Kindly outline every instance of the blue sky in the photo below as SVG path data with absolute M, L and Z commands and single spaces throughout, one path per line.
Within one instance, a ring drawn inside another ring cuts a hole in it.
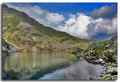
M 109 38 L 109 36 L 113 36 L 112 35 L 117 33 L 117 4 L 115 3 L 10 3 L 12 4 L 8 4 L 8 8 L 9 7 L 16 9 L 25 13 L 37 21 L 41 24 L 48 26 L 57 30 L 62 31 L 74 36 L 81 38 L 87 39 L 96 38 L 94 39 L 98 38 L 98 39 L 103 37 L 104 38 Z
M 91 13 L 91 11 L 92 11 L 98 8 L 98 9 L 104 6 L 113 6 L 114 4 L 114 8 L 116 4 L 114 3 L 43 3 L 41 4 L 37 3 L 33 3 L 33 5 L 37 5 L 44 9 L 45 9 L 51 12 L 56 12 L 64 14 L 67 13 L 73 13 L 73 14 L 77 12 Z
M 85 14 L 90 15 L 92 11 L 100 8 L 104 6 L 107 6 L 114 7 L 114 9 L 115 11 L 117 7 L 116 3 L 30 3 L 31 6 L 38 6 L 43 9 L 48 10 L 48 11 L 62 14 L 66 16 L 70 13 L 74 14 L 78 12 L 87 13 Z M 24 4 L 13 4 L 15 5 L 22 6 L 26 4 Z

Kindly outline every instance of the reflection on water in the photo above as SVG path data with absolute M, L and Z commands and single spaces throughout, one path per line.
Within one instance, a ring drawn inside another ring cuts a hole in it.
M 36 70 L 38 70 L 50 67 L 51 66 L 53 66 L 66 63 L 70 63 L 71 60 L 70 59 L 68 55 L 70 54 L 63 52 L 59 51 L 61 52 L 57 51 L 58 52 L 53 51 L 55 52 L 48 50 L 41 50 L 36 48 L 32 48 L 31 50 L 24 49 L 20 51 L 13 53 L 12 52 L 10 56 L 8 56 L 8 58 L 6 60 L 5 67 L 4 67 L 6 71 L 13 70 L 17 72 L 23 72 L 27 71 L 32 72 Z
M 46 74 L 42 77 L 39 78 L 39 80 L 61 80 L 65 79 L 64 76 L 65 69 L 59 69 L 61 70 L 57 70 L 51 73 Z
M 66 68 L 57 70 L 51 73 L 46 74 L 42 77 L 39 78 L 39 80 L 95 80 L 100 79 L 100 75 L 105 72 L 105 68 L 106 69 L 104 66 L 91 64 L 84 60 L 80 61 Z
M 104 67 L 99 65 L 95 65 L 91 64 L 84 60 L 82 61 L 77 62 L 66 68 L 64 68 L 59 70 L 53 71 L 53 68 L 55 68 L 54 70 L 62 67 L 59 67 L 59 65 L 67 65 L 71 64 L 72 59 L 74 59 L 74 56 L 72 54 L 68 54 L 68 52 L 54 51 L 55 52 L 48 50 L 41 50 L 36 48 L 32 48 L 31 50 L 24 49 L 20 51 L 14 52 L 16 53 L 11 53 L 10 56 L 8 56 L 6 60 L 4 69 L 7 71 L 11 71 L 11 70 L 20 74 L 22 74 L 22 78 L 21 76 L 18 78 L 22 79 L 26 79 L 26 77 L 34 79 L 47 80 L 67 79 L 68 80 L 83 80 L 98 79 L 98 78 L 104 71 Z M 52 68 L 52 73 L 49 73 L 51 71 L 49 71 L 48 70 Z M 48 71 L 48 74 L 45 72 L 43 71 L 47 71 Z M 42 74 L 44 75 L 41 75 Z

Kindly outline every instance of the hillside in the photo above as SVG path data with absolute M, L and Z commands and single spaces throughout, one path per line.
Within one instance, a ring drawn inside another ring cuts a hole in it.
M 26 13 L 16 11 L 16 10 L 3 6 L 3 32 L 4 32 L 3 36 L 8 42 L 13 43 L 17 47 L 19 47 L 17 46 L 22 47 L 22 45 L 28 42 L 28 43 L 32 42 L 36 43 L 40 43 L 39 44 L 44 42 L 44 44 L 49 45 L 47 44 L 51 45 L 50 44 L 54 47 L 55 47 L 54 44 L 55 42 L 57 47 L 57 42 L 59 47 L 59 48 L 62 47 L 63 50 L 65 46 L 66 47 L 65 49 L 73 47 L 76 47 L 76 43 L 80 48 L 84 48 L 83 49 L 87 47 L 87 45 L 88 41 L 86 40 L 81 39 L 77 38 L 74 37 L 63 32 L 60 32 L 53 29 L 49 27 L 46 27 L 40 24 L 36 21 L 25 14 Z M 19 41 L 19 46 L 16 41 Z M 60 44 L 61 46 L 59 46 L 59 42 Z M 50 47 L 45 46 L 48 48 Z M 65 45 L 68 44 L 70 45 Z M 23 37 L 25 38 L 22 38 Z M 50 48 L 51 50 L 51 47 Z
M 88 64 L 83 65 L 81 66 L 81 61 L 79 60 L 84 60 L 88 63 L 93 65 L 94 66 L 99 65 L 103 66 L 106 70 L 103 70 L 104 74 L 100 74 L 100 80 L 116 80 L 117 78 L 117 33 L 113 35 L 111 39 L 99 40 L 90 40 L 82 39 L 75 37 L 72 36 L 64 32 L 61 32 L 56 30 L 51 27 L 48 27 L 43 25 L 39 23 L 34 19 L 30 17 L 26 14 L 17 10 L 10 8 L 3 4 L 2 7 L 2 22 L 3 26 L 2 30 L 3 34 L 2 43 L 2 79 L 5 80 L 33 80 L 37 80 L 47 74 L 51 73 L 55 74 L 53 73 L 57 70 L 62 69 L 73 66 L 72 67 L 74 70 L 69 69 L 68 74 L 67 72 L 67 77 L 71 76 L 72 77 L 80 79 L 84 73 L 88 75 L 85 71 L 90 71 L 89 74 L 91 77 L 94 73 L 94 69 L 93 68 L 87 69 L 88 68 Z M 76 65 L 76 63 L 80 63 L 79 65 Z M 86 69 L 84 69 L 84 65 L 85 67 Z M 95 69 L 96 71 L 96 66 Z M 83 74 L 80 73 L 82 72 Z M 49 78 L 52 79 L 54 78 Z M 91 78 L 89 79 L 92 80 Z
M 105 63 L 106 69 L 107 67 L 105 74 L 104 73 L 101 77 L 101 80 L 116 80 L 117 78 L 117 35 L 113 35 L 111 39 L 109 40 L 101 41 L 97 41 L 91 44 L 88 48 L 89 49 L 86 49 L 83 53 L 83 57 L 88 61 L 91 63 L 97 64 L 101 64 L 104 65 Z M 102 61 L 103 62 L 98 62 L 98 60 Z
M 77 60 L 76 54 L 74 52 L 86 49 L 88 47 L 89 43 L 89 41 L 87 40 L 80 39 L 67 34 L 67 33 L 57 31 L 49 27 L 44 26 L 33 19 L 24 13 L 7 7 L 6 5 L 2 5 L 3 24 L 3 39 L 9 44 L 15 47 L 16 48 L 16 52 L 8 53 L 8 56 L 5 62 L 5 64 L 3 68 L 8 74 L 11 78 L 12 79 L 25 79 L 28 77 L 29 77 L 39 71 L 40 71 L 41 74 L 47 71 L 51 70 L 56 69 L 62 66 L 71 64 L 72 63 Z

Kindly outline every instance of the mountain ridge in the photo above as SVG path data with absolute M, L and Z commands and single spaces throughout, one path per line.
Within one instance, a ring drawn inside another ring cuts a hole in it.
M 2 5 L 2 14 L 3 26 L 2 24 L 3 30 L 3 35 L 2 39 L 6 41 L 6 42 L 16 48 L 16 52 L 6 54 L 8 55 L 3 66 L 4 71 L 8 74 L 11 79 L 23 79 L 21 78 L 27 79 L 27 78 L 32 76 L 33 75 L 37 72 L 40 72 L 40 74 L 43 74 L 52 70 L 54 70 L 61 67 L 72 64 L 73 62 L 77 60 L 76 55 L 75 57 L 76 54 L 72 53 L 80 49 L 85 49 L 88 47 L 89 43 L 89 41 L 87 40 L 80 39 L 67 34 L 67 33 L 57 31 L 49 27 L 46 27 L 40 24 L 28 16 L 26 14 L 7 7 L 8 6 Z M 28 72 L 30 74 L 27 76 Z
M 13 13 L 13 12 L 17 14 L 19 14 L 17 15 L 23 17 L 23 22 L 26 21 L 30 23 L 30 25 L 36 25 L 35 29 L 39 29 L 38 30 L 42 28 L 42 30 L 44 30 L 45 35 L 47 31 L 49 36 L 50 34 L 51 37 L 55 35 L 54 34 L 58 34 L 55 36 L 62 37 L 60 36 L 65 36 L 69 37 L 68 40 L 70 38 L 74 40 L 81 40 L 82 42 L 87 41 L 85 42 L 89 41 L 85 39 L 81 39 L 68 34 L 64 32 L 58 31 L 52 28 L 44 26 L 41 24 L 37 22 L 37 21 L 30 17 L 26 14 L 23 12 L 21 12 L 11 8 L 9 8 L 5 5 L 1 6 L 3 7 L 3 13 L 5 9 L 6 10 L 5 13 L 7 11 L 9 13 Z M 57 33 L 60 32 L 60 34 Z M 51 34 L 52 32 L 53 34 Z M 37 27 L 38 26 L 40 27 Z M 48 31 L 49 31 L 49 32 L 48 33 Z M 54 32 L 55 33 L 53 33 L 53 32 Z

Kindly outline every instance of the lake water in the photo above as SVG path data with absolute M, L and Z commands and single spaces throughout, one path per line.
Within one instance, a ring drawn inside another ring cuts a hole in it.
M 84 60 L 82 61 L 80 61 L 68 67 L 63 69 L 55 70 L 54 72 L 46 74 L 42 77 L 39 78 L 39 80 L 95 80 L 99 79 L 101 74 L 104 73 L 106 68 L 104 66 L 91 64 Z
M 34 50 L 33 48 L 33 51 L 29 51 L 25 50 L 21 52 L 12 53 L 12 55 L 7 58 L 6 61 L 5 66 L 5 70 L 13 70 L 21 74 L 23 74 L 24 75 L 20 77 L 20 79 L 22 78 L 26 79 L 26 76 L 28 76 L 33 73 L 35 73 L 37 74 L 33 74 L 32 78 L 33 77 L 38 77 L 34 80 L 38 79 L 41 80 L 91 80 L 91 79 L 95 80 L 99 79 L 100 75 L 105 72 L 105 67 L 100 65 L 91 64 L 84 60 L 81 60 L 69 66 L 64 68 L 58 65 L 64 65 L 65 63 L 69 64 L 71 61 L 69 57 L 70 57 L 70 53 L 69 55 L 65 55 L 68 53 L 62 52 L 56 52 L 44 51 Z M 49 70 L 49 72 L 46 72 L 41 75 L 43 70 L 46 71 L 48 71 Z M 51 69 L 52 66 L 52 71 L 47 68 L 49 68 Z M 53 70 L 54 68 L 54 72 Z M 56 70 L 57 69 L 59 70 Z M 37 72 L 38 71 L 40 72 Z

